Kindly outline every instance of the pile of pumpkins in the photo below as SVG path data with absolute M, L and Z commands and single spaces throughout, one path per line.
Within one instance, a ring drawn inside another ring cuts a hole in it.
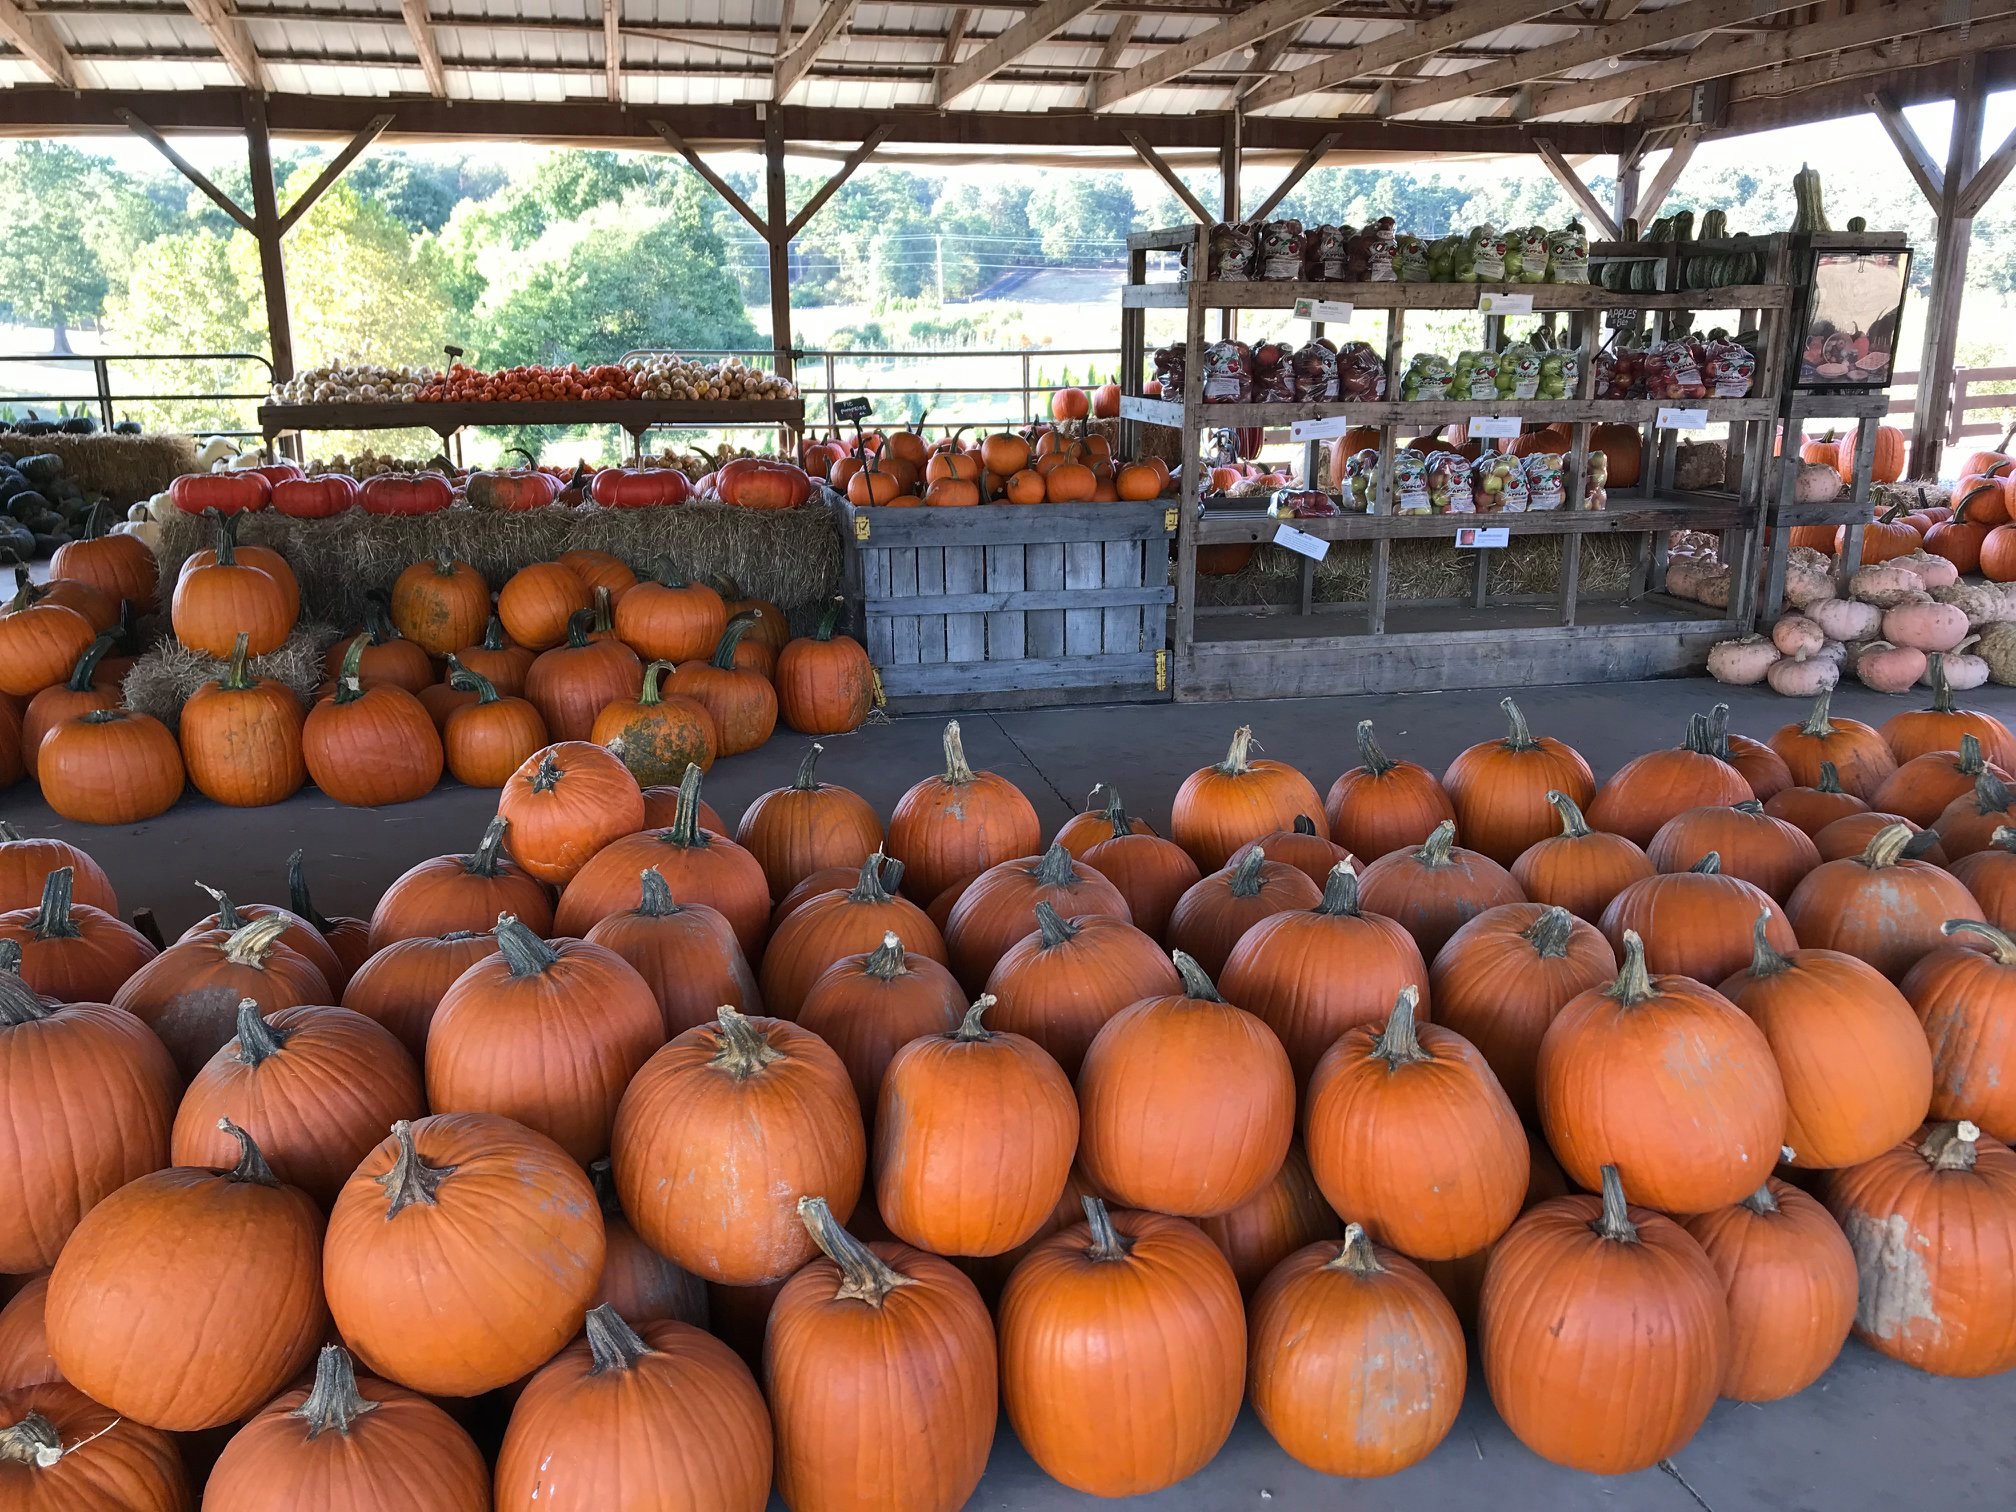
M 783 609 L 735 590 L 669 576 L 643 579 L 613 554 L 584 548 L 517 570 L 496 593 L 472 565 L 446 556 L 413 563 L 372 600 L 365 625 L 328 648 L 325 682 L 306 704 L 286 682 L 254 672 L 250 662 L 287 644 L 300 615 L 299 583 L 280 551 L 236 542 L 237 513 L 217 517 L 217 546 L 185 560 L 168 608 L 175 641 L 219 666 L 182 707 L 176 730 L 124 704 L 122 679 L 133 658 L 119 653 L 121 624 L 155 605 L 154 555 L 129 535 L 67 545 L 47 586 L 24 585 L 0 620 L 0 788 L 30 776 L 59 815 L 82 822 L 127 825 L 164 813 L 189 786 L 218 803 L 241 807 L 281 803 L 309 782 L 339 803 L 375 807 L 423 797 L 446 773 L 465 785 L 500 788 L 529 755 L 557 739 L 609 746 L 640 785 L 655 789 L 767 742 L 779 720 L 803 734 L 839 734 L 859 727 L 875 702 L 876 677 L 863 646 L 837 629 L 845 601 L 835 600 L 810 636 L 791 637 Z
M 1322 795 L 1300 770 L 1254 755 L 1250 729 L 1182 784 L 1163 834 L 1108 792 L 1045 841 L 1029 798 L 945 733 L 945 762 L 883 815 L 806 766 L 727 827 L 688 770 L 664 828 L 627 768 L 595 744 L 561 741 L 514 772 L 479 849 L 420 861 L 355 917 L 320 915 L 299 876 L 286 906 L 229 900 L 173 945 L 129 929 L 104 872 L 74 846 L 6 834 L 0 844 L 0 1172 L 19 1199 L 0 1212 L 0 1502 L 35 1508 L 189 1509 L 197 1477 L 209 1512 L 422 1505 L 432 1512 L 653 1505 L 761 1512 L 773 1486 L 792 1512 L 878 1507 L 954 1512 L 976 1492 L 1002 1414 L 1045 1473 L 1096 1496 L 1142 1495 L 1184 1480 L 1216 1455 L 1246 1399 L 1287 1454 L 1331 1475 L 1384 1476 L 1436 1452 L 1463 1403 L 1472 1329 L 1490 1400 L 1519 1440 L 1554 1463 L 1601 1475 L 1647 1468 L 1684 1447 L 1719 1396 L 1766 1403 L 1813 1385 L 1849 1337 L 1920 1370 L 1969 1377 L 2016 1368 L 2016 915 L 2016 738 L 1988 714 L 1941 706 L 1871 726 L 1832 718 L 1826 699 L 1764 741 L 1727 735 L 1719 709 L 1598 783 L 1583 756 L 1520 716 L 1436 774 L 1359 734 L 1362 761 Z

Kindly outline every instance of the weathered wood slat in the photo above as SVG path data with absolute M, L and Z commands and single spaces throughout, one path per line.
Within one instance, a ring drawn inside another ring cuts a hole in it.
M 1084 607 L 1066 607 L 1064 616 L 1065 630 L 1064 654 L 1075 656 L 1092 655 L 1100 652 L 1103 645 L 1103 614 L 1105 606 L 1114 604 L 1118 595 L 1131 590 L 1107 587 L 1104 574 L 1104 548 L 1096 542 L 1073 542 L 1064 547 L 1066 592 L 1077 590 L 1084 592 Z M 1164 587 L 1164 602 L 1173 601 L 1174 587 Z
M 1115 689 L 1153 687 L 1154 653 L 1142 652 L 1123 655 L 1012 660 L 933 666 L 918 665 L 884 669 L 882 675 L 885 693 L 892 698 L 913 694 L 951 694 L 1055 688 L 1109 687 Z
M 987 661 L 992 662 L 1022 659 L 1026 654 L 1026 620 L 1021 610 L 990 613 L 987 617 Z M 986 587 L 994 591 L 1020 591 L 1025 585 L 1025 546 L 1020 543 L 986 546 Z
M 1168 518 L 1173 500 L 1141 503 L 1111 503 L 1021 507 L 1001 505 L 956 509 L 920 508 L 848 508 L 848 533 L 863 547 L 992 545 L 1084 541 L 1167 539 L 1174 532 Z M 869 535 L 858 534 L 864 523 Z
M 982 613 L 959 613 L 948 610 L 946 616 L 946 643 L 945 660 L 950 663 L 983 661 L 986 654 L 986 621 Z M 985 550 L 978 546 L 947 546 L 943 552 L 945 567 L 945 591 L 949 598 L 976 593 L 985 586 Z
M 886 553 L 889 563 L 889 597 L 894 598 L 908 598 L 914 606 L 918 604 L 918 553 L 914 551 L 891 551 Z M 895 664 L 913 664 L 919 661 L 919 622 L 915 610 L 910 614 L 892 618 L 892 639 L 891 662 Z
M 1055 658 L 1064 655 L 1064 620 L 1062 607 L 1042 607 L 1025 604 L 1025 654 L 1033 658 Z M 1031 543 L 1025 547 L 1025 590 L 1040 592 L 1061 592 L 1064 584 L 1064 545 L 1054 543 Z
M 864 549 L 859 551 L 861 590 L 864 598 L 886 596 L 890 589 L 889 562 L 890 552 L 877 549 Z M 872 661 L 879 666 L 893 661 L 893 627 L 888 619 L 872 618 L 865 622 L 866 648 Z
M 1022 611 L 1069 611 L 1073 614 L 1173 602 L 1174 588 L 1166 585 L 1154 588 L 1119 588 L 1103 587 L 994 591 L 925 597 L 903 596 L 864 600 L 862 607 L 869 616 L 916 617 L 926 606 L 947 616 Z
M 946 661 L 946 617 L 942 602 L 945 590 L 945 552 L 937 548 L 920 548 L 915 552 L 918 602 L 931 611 L 918 616 L 918 661 L 927 665 Z

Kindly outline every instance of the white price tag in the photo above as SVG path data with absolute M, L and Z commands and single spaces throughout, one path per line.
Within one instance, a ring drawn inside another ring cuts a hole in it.
M 1290 440 L 1296 442 L 1340 438 L 1351 427 L 1347 416 L 1338 415 L 1324 418 L 1291 421 Z
M 1330 548 L 1330 542 L 1284 523 L 1279 525 L 1273 539 L 1274 543 L 1317 561 L 1325 559 Z
M 1472 527 L 1460 527 L 1455 534 L 1455 547 L 1471 549 L 1503 548 L 1509 545 L 1509 531 L 1507 527 Z
M 1522 434 L 1522 419 L 1518 416 L 1497 416 L 1482 415 L 1472 417 L 1465 422 L 1469 438 L 1516 438 Z
M 1529 293 L 1506 293 L 1482 292 L 1479 297 L 1478 310 L 1483 313 L 1494 315 L 1523 315 L 1533 313 L 1533 295 Z
M 1656 429 L 1697 430 L 1705 428 L 1708 422 L 1706 409 L 1700 408 L 1674 408 L 1660 407 L 1656 416 Z
M 1354 316 L 1355 307 L 1351 302 L 1323 300 L 1306 297 L 1296 299 L 1292 313 L 1294 319 L 1324 322 L 1350 322 Z

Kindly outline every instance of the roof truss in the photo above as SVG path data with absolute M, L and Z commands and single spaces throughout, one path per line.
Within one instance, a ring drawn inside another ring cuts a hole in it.
M 231 0 L 186 0 L 188 10 L 202 24 L 241 83 L 256 91 L 265 92 L 270 88 L 264 67 L 252 42 L 249 30 L 236 12 Z
M 73 88 L 76 78 L 74 61 L 47 20 L 38 15 L 28 13 L 14 0 L 0 0 L 0 34 L 33 62 L 54 84 Z
M 418 60 L 432 95 L 439 100 L 447 98 L 446 72 L 428 13 L 427 0 L 399 0 L 402 16 L 418 56 Z
M 1244 7 L 1239 13 L 1193 37 L 1168 45 L 1121 74 L 1093 83 L 1090 102 L 1092 110 L 1107 110 L 1124 100 L 1176 78 L 1232 51 L 1248 48 L 1329 8 L 1331 0 L 1264 0 L 1260 4 Z
M 936 106 L 942 110 L 1034 47 L 1056 35 L 1081 16 L 1095 9 L 1100 0 L 1047 0 L 983 46 L 971 56 L 951 68 L 940 79 L 936 93 Z

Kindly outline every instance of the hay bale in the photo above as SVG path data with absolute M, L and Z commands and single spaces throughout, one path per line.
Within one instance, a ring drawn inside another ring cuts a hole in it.
M 205 683 L 219 679 L 225 671 L 225 661 L 186 648 L 171 638 L 163 638 L 137 659 L 122 682 L 126 706 L 161 720 L 175 730 L 183 704 Z M 324 679 L 323 658 L 328 647 L 338 639 L 338 630 L 324 622 L 299 624 L 284 644 L 274 652 L 249 659 L 249 669 L 257 676 L 283 682 L 306 704 Z
M 0 449 L 17 456 L 34 453 L 55 454 L 63 459 L 65 475 L 88 494 L 105 494 L 122 509 L 164 490 L 175 477 L 197 470 L 196 447 L 192 437 L 177 434 L 121 435 L 113 434 L 28 436 L 14 431 L 0 431 Z
M 1907 511 L 1924 506 L 1951 506 L 1954 484 L 1931 480 L 1871 484 L 1871 501 L 1874 513 L 1880 514 L 1901 502 Z
M 557 506 L 515 513 L 480 512 L 463 506 L 422 516 L 385 516 L 354 509 L 326 520 L 295 520 L 264 512 L 242 518 L 240 541 L 270 546 L 284 554 L 301 581 L 304 617 L 340 626 L 361 624 L 368 591 L 387 587 L 406 566 L 444 552 L 481 570 L 494 590 L 518 569 L 580 547 L 607 551 L 648 575 L 668 562 L 686 577 L 728 577 L 750 596 L 769 599 L 785 610 L 795 631 L 810 631 L 824 605 L 841 589 L 840 543 L 833 508 L 817 497 L 797 510 L 759 511 L 711 503 L 640 509 Z M 165 521 L 155 547 L 163 580 L 172 583 L 186 557 L 213 544 L 211 525 L 199 517 L 176 515 Z

